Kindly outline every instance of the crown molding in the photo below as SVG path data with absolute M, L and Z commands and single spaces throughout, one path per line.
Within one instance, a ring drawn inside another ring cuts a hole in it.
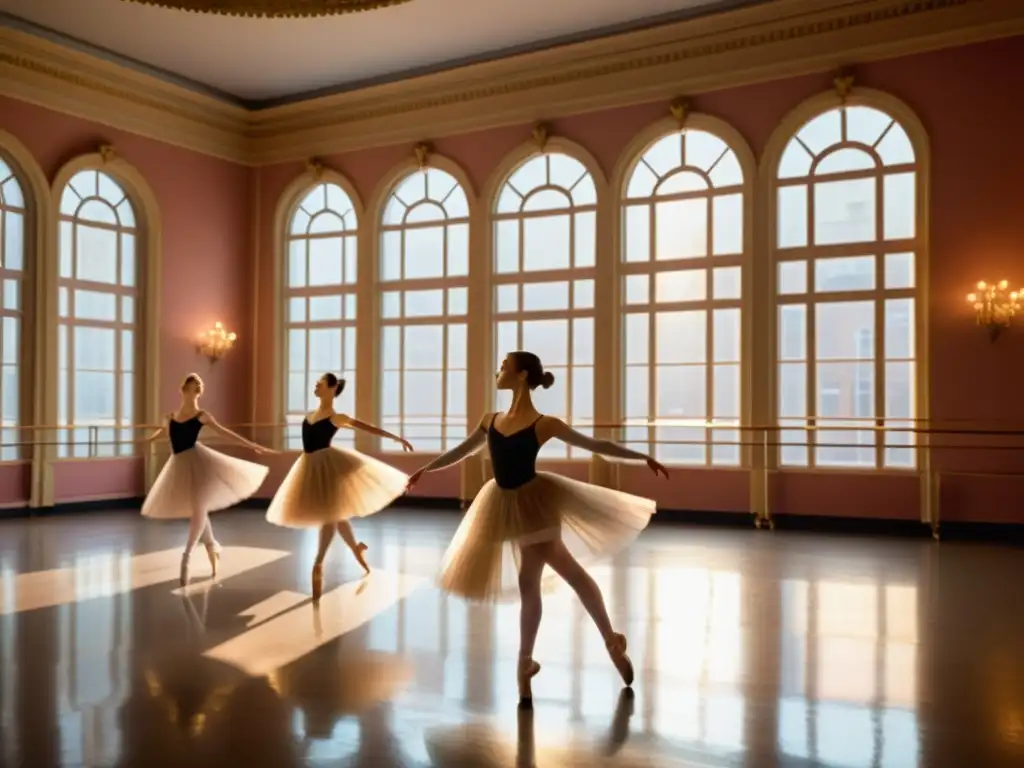
M 777 0 L 767 3 L 604 38 L 255 112 L 250 149 L 254 163 L 265 164 L 422 139 L 427 125 L 431 135 L 440 136 L 558 117 L 825 71 L 857 63 L 895 57 L 1024 33 L 1024 3 L 1019 0 Z
M 206 154 L 241 163 L 250 162 L 246 133 L 252 116 L 245 108 L 103 59 L 17 29 L 0 26 L 0 94 L 60 112 Z
M 424 125 L 433 137 L 560 117 L 837 69 L 855 64 L 1024 34 L 1024 3 L 1019 0 L 776 0 L 765 3 L 375 86 L 254 111 L 17 30 L 0 28 L 0 94 L 207 154 L 250 165 L 263 165 L 426 138 Z

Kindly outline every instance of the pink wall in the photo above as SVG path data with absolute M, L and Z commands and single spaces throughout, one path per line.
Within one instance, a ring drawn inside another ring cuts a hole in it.
M 1005 276 L 1024 283 L 1019 251 L 1024 243 L 1024 219 L 1018 185 L 1024 176 L 1023 102 L 1006 96 L 1024 90 L 1024 37 L 858 66 L 854 71 L 857 85 L 886 91 L 905 101 L 917 113 L 930 136 L 932 153 L 930 303 L 931 411 L 936 422 L 1014 423 L 1024 428 L 1024 400 L 1019 395 L 1023 365 L 1020 331 L 1012 332 L 993 347 L 973 325 L 963 297 L 975 280 Z M 821 474 L 793 471 L 773 475 L 771 496 L 776 512 L 915 518 L 919 515 L 917 478 L 858 472 Z M 831 88 L 831 75 L 823 74 L 709 93 L 691 99 L 691 109 L 720 117 L 738 128 L 760 158 L 773 130 L 787 113 L 806 98 Z M 627 144 L 643 128 L 668 114 L 667 103 L 662 102 L 555 120 L 552 131 L 587 147 L 609 176 Z M 653 486 L 664 506 L 740 511 L 748 508 L 746 477 L 729 470 L 676 471 L 670 483 Z M 461 164 L 479 191 L 503 157 L 529 137 L 531 125 L 521 125 L 450 137 L 430 137 L 437 151 Z M 943 513 L 953 519 L 1024 521 L 1024 510 L 993 507 L 993 481 L 983 476 L 951 476 L 943 485 Z M 411 155 L 411 145 L 400 145 L 336 155 L 325 160 L 351 180 L 365 202 L 385 173 Z M 283 188 L 304 170 L 299 162 L 260 168 L 257 218 L 261 225 L 260 270 L 269 276 L 273 259 L 272 218 Z M 936 467 L 947 472 L 1003 472 L 1024 466 L 1024 456 L 1015 451 L 977 451 L 953 448 L 935 452 Z M 650 475 L 641 469 L 621 474 L 625 491 L 651 492 Z M 444 482 L 434 481 L 430 493 L 455 496 L 458 490 L 456 474 Z M 257 392 L 258 419 L 270 419 L 272 408 L 266 387 Z M 1024 480 L 999 479 L 1003 499 L 1024 491 Z M 260 281 L 259 307 L 272 306 L 274 288 L 268 278 Z M 267 356 L 257 360 L 259 381 L 278 375 Z M 269 327 L 261 331 L 261 348 L 272 344 Z
M 101 143 L 108 143 L 148 181 L 159 204 L 163 225 L 163 256 L 160 335 L 161 405 L 167 411 L 176 405 L 179 380 L 190 371 L 200 372 L 208 386 L 204 404 L 224 422 L 245 422 L 251 409 L 249 403 L 252 344 L 251 334 L 252 286 L 248 265 L 251 243 L 249 191 L 253 172 L 247 168 L 10 99 L 0 98 L 0 128 L 16 136 L 32 153 L 49 181 L 65 163 L 80 154 L 94 152 Z M 55 495 L 58 500 L 138 493 L 141 486 L 140 461 L 128 459 L 98 463 L 64 462 L 57 467 Z M 234 354 L 213 365 L 195 352 L 194 337 L 218 319 L 240 332 L 240 345 Z M 22 481 L 23 470 L 15 466 L 0 467 L 1 505 L 7 498 L 7 489 L 16 484 L 23 489 L 20 499 L 27 498 L 27 482 Z

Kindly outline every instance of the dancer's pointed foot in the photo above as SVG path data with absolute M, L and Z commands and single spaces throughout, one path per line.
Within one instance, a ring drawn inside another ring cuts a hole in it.
M 212 578 L 217 579 L 221 552 L 220 543 L 214 542 L 211 544 L 205 544 L 205 546 L 211 568 Z
M 180 567 L 179 582 L 182 588 L 187 587 L 189 582 L 189 574 L 190 554 L 186 553 L 182 555 Z
M 632 661 L 626 652 L 627 642 L 624 635 L 615 633 L 612 637 L 605 645 L 615 666 L 627 687 L 632 686 L 634 679 L 634 669 Z
M 517 675 L 519 694 L 519 708 L 532 708 L 532 679 L 540 672 L 540 665 L 530 657 L 524 657 L 520 656 L 518 666 Z
M 360 565 L 364 570 L 366 574 L 369 574 L 371 570 L 363 554 L 368 550 L 368 546 L 361 541 L 352 551 Z
M 322 564 L 317 564 L 313 566 L 312 573 L 312 595 L 313 603 L 315 604 L 319 603 L 322 594 L 323 584 L 323 568 Z

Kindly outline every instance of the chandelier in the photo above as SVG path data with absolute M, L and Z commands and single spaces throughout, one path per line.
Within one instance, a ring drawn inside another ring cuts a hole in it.
M 129 2 L 197 13 L 214 14 L 247 17 L 288 18 L 330 16 L 346 14 L 403 4 L 411 0 L 123 0 Z

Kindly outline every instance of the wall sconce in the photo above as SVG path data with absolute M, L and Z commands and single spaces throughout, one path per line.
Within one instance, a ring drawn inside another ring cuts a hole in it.
M 234 332 L 228 332 L 221 322 L 216 322 L 214 326 L 202 335 L 197 346 L 197 351 L 207 357 L 211 362 L 218 360 L 232 349 L 237 337 Z
M 990 285 L 984 281 L 977 282 L 976 291 L 969 293 L 966 299 L 975 309 L 977 324 L 986 328 L 991 341 L 995 341 L 1003 329 L 1010 326 L 1012 319 L 1020 309 L 1021 291 L 1008 291 L 1008 280 L 1003 280 L 994 285 Z

